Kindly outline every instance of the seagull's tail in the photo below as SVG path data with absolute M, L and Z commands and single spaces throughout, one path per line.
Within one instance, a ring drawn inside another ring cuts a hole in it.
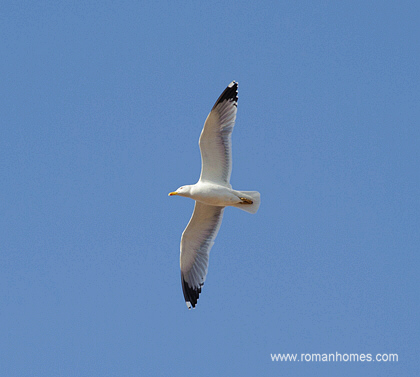
M 254 214 L 257 212 L 260 205 L 260 193 L 256 191 L 236 191 L 235 193 L 241 198 L 242 198 L 246 199 L 242 203 L 234 204 L 233 206 L 241 209 L 250 213 Z M 252 205 L 247 202 L 248 200 L 252 201 Z

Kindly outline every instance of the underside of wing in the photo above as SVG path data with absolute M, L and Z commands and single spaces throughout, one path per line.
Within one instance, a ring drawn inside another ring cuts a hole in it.
M 230 179 L 232 167 L 231 140 L 231 136 L 235 122 L 237 110 L 238 92 L 238 83 L 233 81 L 224 91 L 216 102 L 206 120 L 200 138 L 199 143 L 202 160 L 202 167 L 200 180 L 205 181 L 210 181 L 230 187 Z
M 188 308 L 195 307 L 207 274 L 208 268 L 210 250 L 213 245 L 222 221 L 224 207 L 211 206 L 198 202 L 196 202 L 193 214 L 187 226 L 182 235 L 181 242 L 180 266 L 181 268 L 181 281 L 185 300 Z

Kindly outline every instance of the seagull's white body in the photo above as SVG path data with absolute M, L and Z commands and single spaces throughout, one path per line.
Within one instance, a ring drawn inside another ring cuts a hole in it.
M 181 186 L 178 190 L 169 194 L 193 198 L 196 202 L 193 214 L 181 237 L 181 253 L 180 257 L 181 279 L 185 301 L 189 309 L 195 307 L 207 274 L 210 250 L 221 224 L 224 208 L 228 206 L 234 206 L 251 213 L 256 213 L 260 204 L 260 194 L 255 191 L 238 191 L 231 189 L 230 178 L 232 166 L 231 145 L 231 135 L 235 123 L 237 108 L 237 84 L 234 80 L 225 90 L 216 102 L 206 120 L 199 141 L 202 160 L 202 166 L 200 180 L 194 185 Z
M 194 185 L 183 186 L 183 190 L 181 192 L 176 194 L 180 196 L 185 196 L 191 198 L 204 204 L 216 206 L 233 206 L 237 205 L 242 204 L 242 200 L 238 199 L 241 197 L 244 197 L 245 193 L 237 191 L 225 186 L 212 182 L 204 182 L 200 180 Z

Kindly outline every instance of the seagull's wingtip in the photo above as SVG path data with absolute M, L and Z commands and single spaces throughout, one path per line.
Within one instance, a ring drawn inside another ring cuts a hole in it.
M 225 101 L 229 101 L 234 105 L 232 106 L 237 106 L 238 96 L 238 84 L 236 81 L 232 81 L 226 88 L 220 96 L 214 105 L 212 109 L 216 109 L 217 105 Z

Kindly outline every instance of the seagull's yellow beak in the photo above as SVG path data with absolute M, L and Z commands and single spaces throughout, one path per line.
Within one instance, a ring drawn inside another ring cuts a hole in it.
M 173 196 L 178 194 L 175 192 L 171 192 L 167 195 L 169 196 Z

